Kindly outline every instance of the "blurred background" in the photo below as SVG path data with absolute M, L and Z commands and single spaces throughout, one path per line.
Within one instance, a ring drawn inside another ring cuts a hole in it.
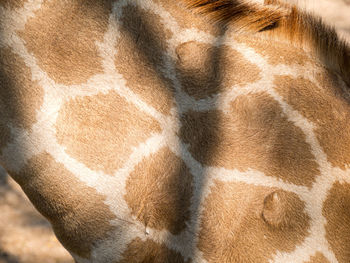
M 55 237 L 48 222 L 36 211 L 20 188 L 11 178 L 7 176 L 5 171 L 0 166 L 0 256 L 0 263 L 74 263 L 69 254 L 60 244 Z
M 71 257 L 59 243 L 52 232 L 50 225 L 41 215 L 36 212 L 17 184 L 5 174 L 7 173 L 0 168 L 0 263 L 73 263 Z M 326 22 L 335 26 L 340 35 L 350 42 L 350 0 L 289 0 L 323 17 Z

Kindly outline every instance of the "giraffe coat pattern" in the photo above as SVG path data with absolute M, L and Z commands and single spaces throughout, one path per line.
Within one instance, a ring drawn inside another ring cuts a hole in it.
M 350 262 L 350 239 L 350 91 L 343 71 L 323 63 L 323 58 L 295 44 L 269 37 L 269 32 L 244 33 L 214 25 L 188 11 L 182 3 L 162 0 L 99 0 L 16 0 L 0 2 L 0 107 L 2 114 L 0 129 L 1 164 L 20 185 L 36 207 L 51 223 L 57 237 L 78 263 L 93 262 L 248 262 Z

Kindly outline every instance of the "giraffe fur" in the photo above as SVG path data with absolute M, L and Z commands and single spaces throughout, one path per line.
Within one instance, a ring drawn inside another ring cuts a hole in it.
M 205 263 L 220 262 L 246 263 L 279 262 L 309 263 L 350 262 L 350 238 L 350 101 L 347 54 L 348 47 L 317 19 L 295 8 L 269 1 L 266 5 L 235 1 L 102 0 L 15 0 L 2 0 L 0 4 L 0 119 L 0 163 L 20 185 L 35 206 L 51 223 L 57 237 L 77 263 L 164 262 L 174 263 L 191 262 Z M 225 25 L 209 22 L 205 15 L 192 13 L 188 4 L 203 13 L 210 12 L 209 17 Z M 230 11 L 240 4 L 235 17 L 229 17 L 221 3 L 227 3 Z M 302 32 L 299 22 L 311 21 Z M 323 43 L 315 36 L 326 36 Z M 266 13 L 272 12 L 270 21 Z

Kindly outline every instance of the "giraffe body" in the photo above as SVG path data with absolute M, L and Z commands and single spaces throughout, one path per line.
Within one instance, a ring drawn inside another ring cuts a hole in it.
M 350 146 L 350 89 L 341 75 L 330 69 L 312 53 L 282 41 L 268 39 L 268 34 L 239 34 L 229 30 L 225 32 L 185 10 L 183 5 L 163 0 L 73 1 L 5 0 L 0 2 L 1 113 L 0 128 L 1 163 L 21 186 L 38 210 L 49 219 L 58 238 L 78 263 L 93 262 L 294 262 L 350 262 Z

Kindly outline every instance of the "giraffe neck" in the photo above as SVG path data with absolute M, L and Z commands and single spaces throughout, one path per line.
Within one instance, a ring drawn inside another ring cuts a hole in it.
M 58 238 L 78 262 L 349 262 L 350 218 L 347 205 L 350 198 L 350 157 L 349 92 L 341 74 L 324 63 L 312 52 L 308 52 L 300 46 L 268 36 L 268 32 L 240 34 L 228 27 L 226 31 L 210 24 L 189 12 L 179 3 L 160 0 L 138 1 L 124 0 L 112 1 L 24 1 L 5 1 L 0 4 L 0 64 L 0 108 L 3 113 L 0 124 L 1 163 L 19 183 L 39 211 L 49 219 Z

